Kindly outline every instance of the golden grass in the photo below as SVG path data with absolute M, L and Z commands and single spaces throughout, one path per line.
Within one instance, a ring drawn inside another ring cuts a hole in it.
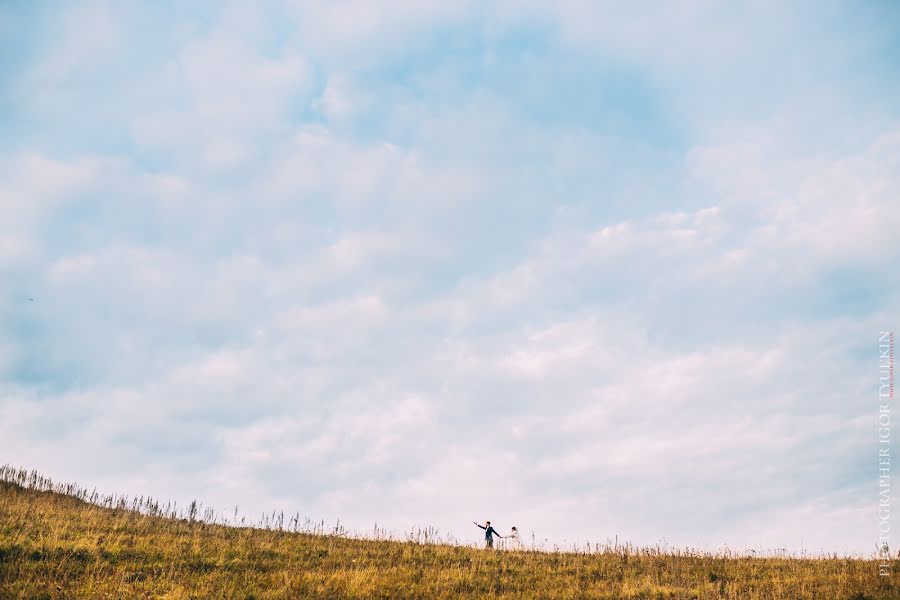
M 879 577 L 876 561 L 836 557 L 810 558 L 733 556 L 608 546 L 592 552 L 489 551 L 428 541 L 428 531 L 412 541 L 364 540 L 329 533 L 274 515 L 262 529 L 209 523 L 217 518 L 210 513 L 198 515 L 195 505 L 182 513 L 151 500 L 98 495 L 72 485 L 56 485 L 38 474 L 0 467 L 0 598 L 256 598 L 434 598 L 489 597 L 493 598 L 700 599 L 833 599 L 852 600 L 900 598 L 900 588 L 891 577 Z

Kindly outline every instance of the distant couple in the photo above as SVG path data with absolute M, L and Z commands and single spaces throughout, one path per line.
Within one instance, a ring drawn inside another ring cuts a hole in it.
M 513 548 L 521 548 L 521 542 L 517 528 L 513 526 L 509 535 L 505 536 L 500 535 L 491 525 L 491 521 L 486 521 L 485 526 L 473 521 L 474 524 L 485 531 L 485 540 L 486 548 L 491 549 L 493 548 L 493 536 L 503 539 L 504 537 L 511 540 L 510 546 Z

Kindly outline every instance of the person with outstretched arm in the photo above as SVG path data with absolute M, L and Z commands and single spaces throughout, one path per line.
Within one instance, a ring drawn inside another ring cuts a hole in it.
M 481 525 L 473 521 L 474 524 L 480 528 L 485 530 L 485 541 L 486 545 L 485 547 L 489 549 L 493 548 L 493 536 L 495 535 L 499 538 L 503 537 L 492 527 L 490 521 L 486 521 L 485 525 Z

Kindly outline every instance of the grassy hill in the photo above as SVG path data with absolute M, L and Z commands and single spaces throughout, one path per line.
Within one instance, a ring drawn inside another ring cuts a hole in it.
M 101 496 L 72 485 L 56 485 L 36 474 L 0 468 L 0 598 L 450 598 L 469 597 L 516 598 L 604 598 L 791 599 L 810 598 L 855 600 L 900 598 L 900 588 L 891 576 L 879 578 L 875 561 L 832 557 L 815 559 L 731 557 L 684 552 L 667 554 L 625 547 L 593 552 L 490 551 L 423 541 L 375 541 L 295 531 L 299 523 L 272 518 L 269 529 L 206 524 L 193 506 L 181 512 L 151 500 Z

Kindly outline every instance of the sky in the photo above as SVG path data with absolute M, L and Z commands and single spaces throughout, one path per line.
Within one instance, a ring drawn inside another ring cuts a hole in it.
M 471 2 L 460 0 L 364 2 L 0 2 L 0 461 L 107 491 L 188 501 L 253 517 L 278 509 L 362 531 L 432 526 L 465 544 L 481 538 L 472 521 L 490 519 L 501 532 L 516 524 L 526 539 L 562 545 L 610 540 L 678 547 L 873 553 L 877 537 L 878 336 L 897 327 L 900 302 L 900 6 L 891 2 Z

